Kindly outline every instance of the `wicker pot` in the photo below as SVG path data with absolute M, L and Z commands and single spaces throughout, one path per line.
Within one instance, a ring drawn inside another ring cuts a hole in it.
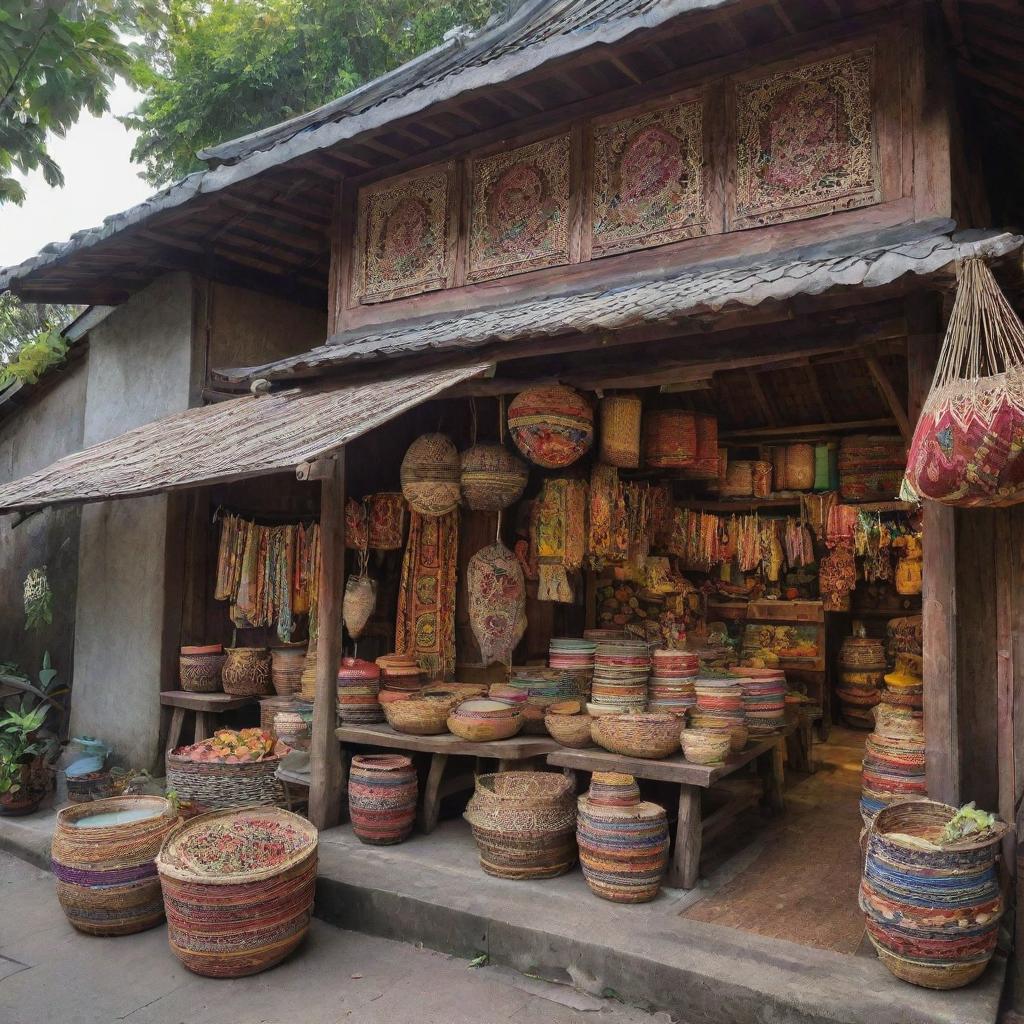
M 879 811 L 868 832 L 866 856 L 858 903 L 865 914 L 868 935 L 884 965 L 898 978 L 930 989 L 953 989 L 970 983 L 983 973 L 995 950 L 1000 919 L 1004 911 L 995 864 L 998 846 L 1008 827 L 1001 823 L 986 837 L 930 849 L 913 838 L 935 844 L 944 825 L 955 813 L 955 808 L 923 799 L 898 803 Z
M 291 697 L 274 696 L 260 700 L 260 728 L 276 740 L 277 736 L 275 718 L 278 713 L 293 711 L 295 706 L 294 701 Z
M 840 651 L 840 663 L 843 669 L 868 671 L 866 670 L 883 671 L 886 667 L 886 660 L 883 640 L 857 637 L 847 637 L 843 641 Z
M 505 772 L 477 777 L 474 796 L 470 801 L 464 816 L 471 826 L 479 852 L 481 868 L 489 874 L 506 879 L 550 878 L 567 872 L 576 861 L 575 827 L 576 810 L 571 781 L 564 776 L 543 772 Z
M 168 800 L 158 796 L 116 797 L 67 807 L 58 813 L 51 846 L 51 864 L 56 883 L 57 897 L 70 923 L 78 930 L 93 935 L 127 935 L 154 927 L 165 917 L 155 859 L 164 840 L 177 821 Z M 87 819 L 97 819 L 96 825 L 81 824 Z
M 545 725 L 545 716 L 549 708 L 562 701 L 560 697 L 544 697 L 531 695 L 521 705 L 523 720 L 522 733 L 536 735 L 545 735 L 547 731 Z
M 166 756 L 166 777 L 168 790 L 174 790 L 180 799 L 204 810 L 238 807 L 255 804 L 281 804 L 283 800 L 283 789 L 275 774 L 281 760 L 275 754 L 257 761 L 236 763 L 208 762 L 194 761 L 171 750 Z
M 435 433 L 422 435 L 411 444 L 404 457 L 400 469 L 402 492 L 408 504 L 414 511 L 429 517 L 437 517 L 453 511 L 460 502 L 460 465 L 459 454 L 453 443 L 443 434 Z
M 415 697 L 387 703 L 382 707 L 389 726 L 398 732 L 413 735 L 438 735 L 447 732 L 447 720 L 453 706 L 459 702 L 459 696 L 425 696 L 417 698 Z
M 680 719 L 674 715 L 665 713 L 643 713 L 606 716 L 593 720 L 592 735 L 595 742 L 609 751 L 627 756 L 657 759 L 667 757 L 680 750 Z
M 724 762 L 730 750 L 731 742 L 730 730 L 726 728 L 689 728 L 682 731 L 680 739 L 685 758 L 695 764 L 708 765 L 720 764 Z
M 614 395 L 602 399 L 600 403 L 601 434 L 600 443 L 600 461 L 607 465 L 620 468 L 638 468 L 640 464 L 642 401 L 637 395 Z
M 264 696 L 272 693 L 270 654 L 266 648 L 251 648 L 237 647 L 227 649 L 225 662 L 222 671 L 222 680 L 224 692 L 237 696 Z
M 271 649 L 271 662 L 272 666 L 271 679 L 274 690 L 279 696 L 289 697 L 299 691 L 307 652 L 306 644 L 286 647 L 275 648 Z
M 385 716 L 380 700 L 380 668 L 373 662 L 348 657 L 343 659 L 337 674 L 337 712 L 343 723 L 350 724 L 382 723 Z
M 497 511 L 505 509 L 519 500 L 528 480 L 528 469 L 523 462 L 501 445 L 477 444 L 461 455 L 461 486 L 463 500 L 470 509 L 488 511 Z
M 644 418 L 643 437 L 643 456 L 645 465 L 654 468 L 685 468 L 693 466 L 697 458 L 697 436 L 696 421 L 694 413 L 678 409 L 651 410 Z
M 592 722 L 591 716 L 587 714 L 561 714 L 553 713 L 549 711 L 544 717 L 544 723 L 547 733 L 560 744 L 567 747 L 580 749 L 594 746 L 591 732 Z
M 417 774 L 411 760 L 404 755 L 358 755 L 352 758 L 348 787 L 350 816 L 354 833 L 361 842 L 371 845 L 392 845 L 404 841 L 411 834 L 415 820 L 418 790 Z
M 753 469 L 753 462 L 746 460 L 730 460 L 720 487 L 720 497 L 725 498 L 748 498 L 754 495 Z
M 783 464 L 783 479 L 776 482 L 779 489 L 800 490 L 809 490 L 814 487 L 815 479 L 815 447 L 805 443 L 788 444 L 784 449 Z
M 619 903 L 642 903 L 654 899 L 659 891 L 668 863 L 670 841 L 666 813 L 662 807 L 648 802 L 638 802 L 630 806 L 607 806 L 582 796 L 578 803 L 577 838 L 581 868 L 590 890 L 602 898 Z
M 473 742 L 486 742 L 508 738 L 517 734 L 523 726 L 522 710 L 520 706 L 489 699 L 474 699 L 463 702 L 454 709 L 447 719 L 448 730 L 463 739 Z
M 277 964 L 299 945 L 309 928 L 315 891 L 318 839 L 316 829 L 302 817 L 277 808 L 248 808 L 203 814 L 179 826 L 168 836 L 156 860 L 163 889 L 170 949 L 186 968 L 198 974 L 211 977 L 240 977 L 254 974 Z M 207 851 L 224 846 L 232 852 L 212 859 Z
M 221 674 L 226 658 L 220 645 L 212 645 L 208 647 L 182 647 L 179 658 L 179 676 L 180 686 L 183 691 L 206 693 L 219 691 L 221 687 Z
M 508 409 L 508 426 L 514 442 L 522 454 L 534 464 L 550 469 L 564 468 L 575 462 L 590 449 L 593 439 L 593 411 L 588 400 L 571 388 L 560 385 L 545 385 L 527 389 L 514 398 Z

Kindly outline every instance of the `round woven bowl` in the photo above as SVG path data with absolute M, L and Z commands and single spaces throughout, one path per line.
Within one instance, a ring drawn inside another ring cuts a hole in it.
M 627 756 L 655 759 L 666 758 L 680 749 L 680 722 L 677 716 L 665 713 L 641 713 L 607 716 L 594 720 L 592 727 L 592 738 L 599 745 L 609 751 Z
M 273 693 L 270 655 L 266 648 L 235 647 L 226 649 L 226 659 L 221 672 L 224 692 L 236 696 L 265 696 Z
M 154 927 L 165 917 L 155 858 L 167 834 L 178 823 L 168 800 L 155 796 L 112 797 L 59 810 L 51 844 L 51 863 L 58 899 L 70 923 L 78 930 L 93 935 L 127 935 Z M 99 816 L 115 816 L 107 823 L 80 828 L 81 821 Z
M 549 735 L 563 746 L 580 749 L 593 746 L 593 742 L 591 730 L 592 720 L 588 714 L 566 714 L 552 713 L 550 708 L 548 712 L 544 717 L 544 725 Z
M 529 696 L 521 706 L 523 721 L 522 731 L 526 734 L 541 735 L 546 734 L 545 717 L 549 708 L 561 702 L 561 697 L 551 697 Z
M 437 735 L 447 732 L 447 720 L 453 706 L 460 700 L 456 695 L 412 697 L 408 699 L 386 703 L 383 707 L 388 724 L 397 732 L 413 735 Z
M 682 731 L 680 739 L 685 758 L 695 764 L 710 765 L 723 763 L 730 751 L 731 743 L 731 731 L 725 728 L 719 729 L 687 728 Z
M 216 652 L 187 653 L 184 647 L 179 657 L 179 679 L 181 689 L 187 692 L 208 693 L 221 691 L 221 673 L 227 657 L 219 648 Z
M 465 701 L 456 707 L 447 719 L 448 730 L 455 735 L 472 742 L 484 742 L 509 738 L 515 735 L 521 730 L 524 721 L 521 707 L 506 702 L 487 699 L 476 699 Z
M 456 509 L 461 497 L 459 453 L 452 442 L 443 434 L 434 433 L 422 435 L 411 444 L 404 457 L 400 469 L 400 477 L 403 494 L 411 509 L 430 518 L 444 515 Z
M 634 776 L 617 772 L 593 772 L 591 779 L 591 784 L 587 796 L 593 804 L 612 807 L 626 807 L 638 804 L 641 798 L 639 787 Z
M 348 787 L 350 815 L 354 834 L 364 843 L 371 845 L 391 845 L 405 840 L 411 834 L 415 818 L 418 790 L 417 774 L 411 760 L 402 755 L 360 755 L 352 758 Z
M 489 511 L 504 510 L 520 499 L 528 479 L 528 469 L 522 461 L 501 445 L 478 444 L 461 454 L 461 486 L 463 500 L 470 509 Z
M 254 974 L 276 965 L 299 945 L 309 928 L 315 891 L 318 837 L 316 829 L 302 817 L 279 808 L 251 807 L 203 814 L 177 827 L 166 839 L 157 858 L 168 924 L 168 938 L 171 950 L 188 970 L 210 977 L 240 977 Z

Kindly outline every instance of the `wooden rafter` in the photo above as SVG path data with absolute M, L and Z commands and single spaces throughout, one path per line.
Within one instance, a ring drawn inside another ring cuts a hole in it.
M 890 409 L 905 442 L 909 444 L 913 431 L 913 426 L 909 419 L 904 402 L 899 397 L 888 375 L 876 356 L 870 353 L 866 353 L 863 358 L 878 391 Z
M 808 359 L 804 365 L 804 373 L 808 388 L 814 399 L 823 420 L 827 422 L 832 420 L 831 410 L 822 393 L 817 373 L 812 362 Z
M 747 370 L 747 376 L 757 404 L 768 427 L 773 427 L 777 425 L 777 417 L 756 371 L 752 368 Z

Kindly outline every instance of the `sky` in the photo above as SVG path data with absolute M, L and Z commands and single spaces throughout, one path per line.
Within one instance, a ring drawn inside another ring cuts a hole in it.
M 49 152 L 61 167 L 66 180 L 63 188 L 50 188 L 38 172 L 22 178 L 27 194 L 26 202 L 20 207 L 9 204 L 0 207 L 0 267 L 16 264 L 34 255 L 47 243 L 66 240 L 74 231 L 99 225 L 105 217 L 136 204 L 156 191 L 138 175 L 139 167 L 132 164 L 130 157 L 134 134 L 123 127 L 115 117 L 130 112 L 142 98 L 120 79 L 109 97 L 110 111 L 100 118 L 84 113 L 64 139 L 51 138 L 48 143 Z

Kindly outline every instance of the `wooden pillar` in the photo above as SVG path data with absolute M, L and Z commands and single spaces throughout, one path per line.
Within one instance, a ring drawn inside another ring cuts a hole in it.
M 308 817 L 317 828 L 324 829 L 338 824 L 341 816 L 342 777 L 340 749 L 336 734 L 337 673 L 342 655 L 342 607 L 345 551 L 344 520 L 345 490 L 345 449 L 340 449 L 333 460 L 332 472 L 321 482 L 320 536 L 321 540 L 321 566 L 319 587 L 317 672 L 311 743 L 311 781 Z
M 957 805 L 960 797 L 960 754 L 957 691 L 955 509 L 926 500 L 923 504 L 923 590 L 922 597 L 925 730 L 928 791 L 931 798 Z M 939 296 L 920 292 L 907 298 L 908 415 L 915 425 L 931 384 L 941 342 Z

